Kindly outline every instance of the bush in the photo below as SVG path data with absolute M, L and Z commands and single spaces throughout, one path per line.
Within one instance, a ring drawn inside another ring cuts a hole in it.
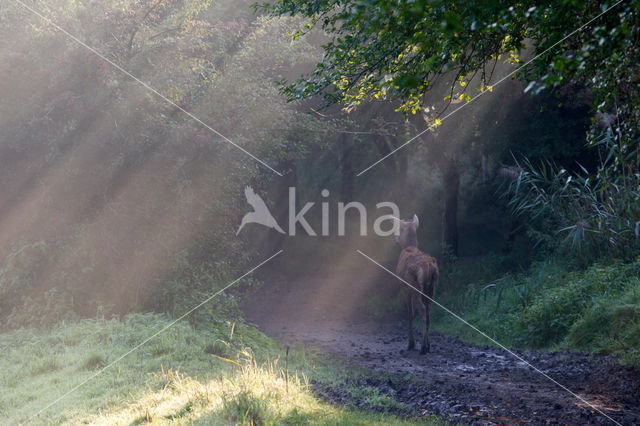
M 583 316 L 571 326 L 565 343 L 571 347 L 592 349 L 600 352 L 618 354 L 623 355 L 623 361 L 640 367 L 640 280 L 636 278 L 635 283 L 624 293 L 620 297 L 597 302 L 586 311 Z
M 510 197 L 509 203 L 514 213 L 525 218 L 530 235 L 559 255 L 569 257 L 585 266 L 596 260 L 605 259 L 616 259 L 630 261 L 640 254 L 636 228 L 640 215 L 640 176 L 637 172 L 636 148 L 622 142 L 612 129 L 608 128 L 593 142 L 603 159 L 595 173 L 591 173 L 582 167 L 579 173 L 572 173 L 549 162 L 542 162 L 538 168 L 526 160 L 514 168 L 518 176 L 511 181 L 506 192 Z
M 564 259 L 534 263 L 527 273 L 519 274 L 508 273 L 495 280 L 490 273 L 482 274 L 483 267 L 492 263 L 483 261 L 470 264 L 457 263 L 454 270 L 444 278 L 438 298 L 439 302 L 448 307 L 501 343 L 510 346 L 549 348 L 557 345 L 572 349 L 591 350 L 621 355 L 624 362 L 640 366 L 640 258 L 634 262 L 626 264 L 596 265 L 581 271 L 570 271 Z M 476 344 L 491 343 L 466 325 L 440 309 L 435 309 L 432 318 L 436 329 L 452 333 Z M 470 282 L 474 276 L 483 277 L 476 281 Z
M 480 261 L 466 262 L 457 262 L 453 265 L 442 268 L 441 281 L 436 297 L 438 301 L 502 343 L 509 345 L 523 342 L 517 342 L 512 322 L 530 304 L 548 288 L 554 288 L 564 282 L 568 274 L 566 267 L 558 262 L 547 261 L 534 263 L 526 273 L 515 274 L 507 271 L 503 265 L 509 260 L 501 261 L 502 257 L 491 256 Z M 434 326 L 440 330 L 452 333 L 478 344 L 488 344 L 487 340 L 469 327 L 437 307 L 433 312 Z
M 511 323 L 516 336 L 516 342 L 530 347 L 546 347 L 561 342 L 567 335 L 572 326 L 590 309 L 598 302 L 610 300 L 629 288 L 638 284 L 638 277 L 640 273 L 640 260 L 634 263 L 625 265 L 618 264 L 606 267 L 595 265 L 582 272 L 569 273 L 565 283 L 558 283 L 557 287 L 548 289 L 540 293 L 522 311 L 513 315 Z
M 72 308 L 73 304 L 73 297 L 69 292 L 61 291 L 55 287 L 43 293 L 33 296 L 21 296 L 11 311 L 4 319 L 4 324 L 7 328 L 30 327 L 50 327 L 56 324 L 66 321 L 75 321 L 78 317 Z

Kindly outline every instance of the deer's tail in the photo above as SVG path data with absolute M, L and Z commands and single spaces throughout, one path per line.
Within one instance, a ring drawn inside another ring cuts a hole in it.
M 430 297 L 432 297 L 439 277 L 439 272 L 436 265 L 430 263 L 425 265 L 421 265 L 417 268 L 416 275 L 417 280 L 420 285 L 423 292 Z

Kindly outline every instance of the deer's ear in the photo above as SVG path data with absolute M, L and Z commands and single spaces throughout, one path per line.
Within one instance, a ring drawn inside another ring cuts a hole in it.
M 418 229 L 419 224 L 419 220 L 416 214 L 414 214 L 412 223 L 416 229 L 417 227 Z

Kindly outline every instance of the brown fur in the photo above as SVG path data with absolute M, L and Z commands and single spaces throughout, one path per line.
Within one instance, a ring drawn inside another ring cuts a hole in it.
M 422 312 L 422 339 L 420 353 L 424 354 L 430 351 L 430 344 L 428 335 L 429 327 L 429 320 L 431 304 L 435 294 L 435 290 L 439 277 L 439 272 L 436 259 L 420 251 L 413 243 L 417 240 L 415 235 L 418 224 L 417 217 L 412 221 L 400 221 L 401 232 L 398 241 L 403 248 L 401 252 L 396 270 L 396 274 L 413 287 L 404 286 L 406 291 L 409 327 L 409 338 L 408 349 L 411 350 L 415 348 L 413 321 L 416 307 L 420 308 Z

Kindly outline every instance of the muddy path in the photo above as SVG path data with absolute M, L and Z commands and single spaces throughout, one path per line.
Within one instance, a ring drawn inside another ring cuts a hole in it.
M 355 400 L 347 390 L 356 386 L 375 387 L 381 395 L 387 395 L 406 405 L 408 414 L 417 415 L 436 414 L 455 422 L 481 424 L 615 424 L 608 419 L 522 362 L 500 349 L 467 344 L 451 336 L 436 332 L 432 333 L 431 353 L 422 356 L 416 351 L 406 351 L 405 331 L 397 318 L 384 321 L 374 321 L 365 314 L 366 295 L 373 290 L 391 299 L 398 289 L 397 284 L 380 275 L 364 277 L 359 270 L 330 276 L 326 274 L 284 279 L 271 278 L 247 303 L 245 310 L 248 318 L 266 332 L 285 343 L 302 343 L 343 358 L 350 363 L 387 375 L 374 374 L 370 377 L 339 385 L 314 384 L 315 391 L 323 397 L 336 403 L 366 406 L 365 402 Z M 516 351 L 522 357 L 560 383 L 581 396 L 621 424 L 640 424 L 640 372 L 622 366 L 612 357 L 564 352 Z

